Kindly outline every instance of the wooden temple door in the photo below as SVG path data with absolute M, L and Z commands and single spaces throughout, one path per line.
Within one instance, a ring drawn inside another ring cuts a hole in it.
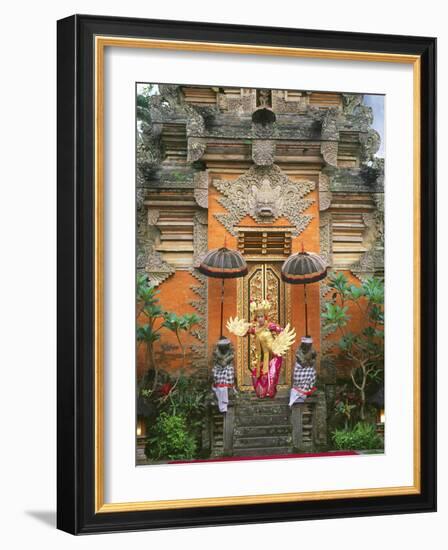
M 289 288 L 281 279 L 281 262 L 248 262 L 249 274 L 238 282 L 238 317 L 251 321 L 250 304 L 251 300 L 259 301 L 266 298 L 272 306 L 268 317 L 270 322 L 276 323 L 283 327 L 290 321 L 290 311 Z M 252 390 L 250 369 L 253 369 L 256 364 L 255 339 L 253 335 L 245 338 L 240 338 L 238 343 L 237 364 L 237 383 L 240 390 Z M 288 387 L 291 376 L 291 352 L 284 357 L 280 375 L 278 388 Z

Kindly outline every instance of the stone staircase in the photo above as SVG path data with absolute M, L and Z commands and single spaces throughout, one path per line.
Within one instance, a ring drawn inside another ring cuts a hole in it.
M 235 412 L 233 432 L 233 456 L 250 456 L 263 455 L 286 454 L 292 452 L 292 433 L 290 415 L 290 409 L 288 405 L 288 396 L 279 394 L 273 399 L 258 399 L 252 392 L 248 395 L 240 395 L 235 404 Z
M 252 391 L 247 393 L 240 392 L 237 396 L 232 396 L 230 406 L 225 416 L 215 411 L 212 416 L 212 456 L 258 456 L 280 454 L 287 454 L 292 452 L 292 434 L 291 413 L 288 403 L 289 392 L 279 392 L 274 399 L 267 398 L 263 399 L 257 398 Z

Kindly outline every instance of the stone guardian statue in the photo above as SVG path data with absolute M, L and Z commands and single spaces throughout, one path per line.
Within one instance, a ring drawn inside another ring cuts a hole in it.
M 226 413 L 227 411 L 229 399 L 228 393 L 229 387 L 235 390 L 234 383 L 234 352 L 233 347 L 229 339 L 222 337 L 216 344 L 213 354 L 213 366 L 212 370 L 213 382 L 212 389 L 216 396 L 218 403 L 218 408 L 221 413 Z

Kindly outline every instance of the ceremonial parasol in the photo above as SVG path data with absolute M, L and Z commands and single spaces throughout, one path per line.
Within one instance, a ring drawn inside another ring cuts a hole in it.
M 221 296 L 221 310 L 220 333 L 220 337 L 223 338 L 223 312 L 224 290 L 224 283 L 225 279 L 244 277 L 248 272 L 246 261 L 238 251 L 228 249 L 225 246 L 218 249 L 210 250 L 203 259 L 198 269 L 201 273 L 209 277 L 222 279 Z
M 302 251 L 298 253 L 293 254 L 287 258 L 282 267 L 281 274 L 283 281 L 292 284 L 304 284 L 305 329 L 306 336 L 309 336 L 308 331 L 308 321 L 307 302 L 306 285 L 312 283 L 317 282 L 323 279 L 327 276 L 327 271 L 328 267 L 325 262 L 318 254 L 304 251 L 302 246 Z

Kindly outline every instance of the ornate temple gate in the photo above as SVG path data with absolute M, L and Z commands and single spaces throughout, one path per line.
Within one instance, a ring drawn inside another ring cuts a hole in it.
M 253 226 L 238 227 L 238 249 L 244 256 L 248 264 L 249 271 L 247 276 L 237 281 L 237 316 L 251 321 L 250 304 L 251 300 L 259 301 L 266 298 L 272 306 L 268 316 L 269 321 L 276 323 L 283 327 L 292 322 L 291 313 L 290 286 L 285 284 L 281 278 L 281 267 L 284 260 L 291 252 L 292 233 L 293 228 L 289 226 L 273 226 L 267 227 L 261 224 Z M 237 350 L 236 375 L 238 388 L 243 391 L 252 391 L 251 371 L 256 365 L 255 337 L 250 336 L 238 339 Z M 280 375 L 279 389 L 288 387 L 291 377 L 291 351 L 284 359 Z

